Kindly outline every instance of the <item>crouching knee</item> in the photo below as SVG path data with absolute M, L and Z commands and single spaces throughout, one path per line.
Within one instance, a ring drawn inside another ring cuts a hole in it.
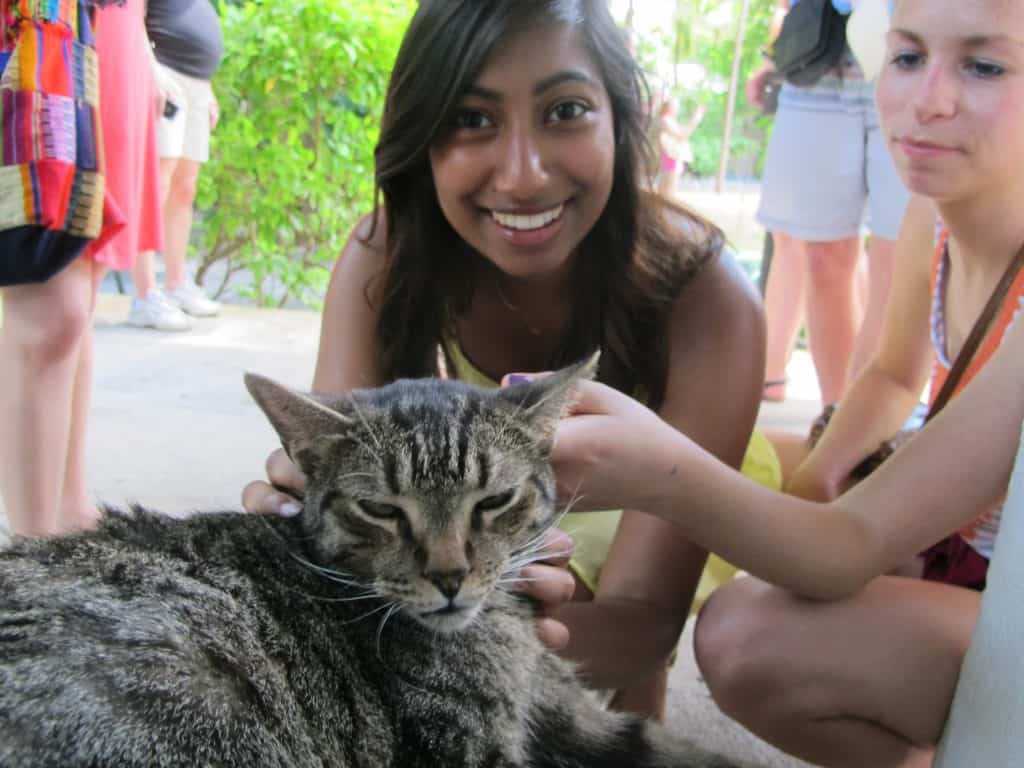
M 717 589 L 700 612 L 695 628 L 694 647 L 697 664 L 712 695 L 721 710 L 741 723 L 759 719 L 759 710 L 766 702 L 776 698 L 773 694 L 781 684 L 779 660 L 773 650 L 777 644 L 772 640 L 773 624 L 779 620 L 772 617 L 770 609 L 764 604 L 773 588 L 752 578 L 743 577 Z

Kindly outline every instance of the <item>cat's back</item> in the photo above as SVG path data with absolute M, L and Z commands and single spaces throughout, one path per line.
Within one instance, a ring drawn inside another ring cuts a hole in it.
M 320 585 L 293 562 L 270 522 L 240 515 L 213 515 L 182 522 L 137 511 L 129 515 L 111 513 L 98 531 L 41 541 L 18 540 L 0 554 L 0 765 L 245 765 L 384 765 L 390 760 L 386 733 L 374 687 L 353 679 L 359 672 L 348 637 L 324 630 L 339 614 L 314 594 Z

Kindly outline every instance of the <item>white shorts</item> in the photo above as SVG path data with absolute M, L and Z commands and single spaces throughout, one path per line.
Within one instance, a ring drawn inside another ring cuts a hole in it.
M 166 72 L 175 80 L 184 96 L 184 103 L 175 103 L 178 109 L 173 118 L 163 116 L 159 119 L 157 133 L 159 154 L 161 158 L 184 158 L 203 163 L 209 159 L 210 132 L 210 105 L 214 98 L 210 82 L 185 75 L 165 67 Z
M 769 231 L 777 231 L 805 241 L 822 242 L 840 240 L 870 232 L 881 238 L 896 239 L 909 197 L 885 144 L 876 114 L 873 84 L 856 77 L 827 76 L 807 89 L 785 84 L 781 90 L 775 124 L 767 152 L 762 180 L 761 199 L 757 220 Z

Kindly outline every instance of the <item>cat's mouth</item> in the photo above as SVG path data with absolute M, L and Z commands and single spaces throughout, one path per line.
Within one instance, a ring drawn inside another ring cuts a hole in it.
M 459 631 L 470 624 L 476 616 L 481 604 L 461 605 L 451 602 L 442 608 L 418 613 L 417 618 L 426 626 L 438 632 L 447 633 Z
M 437 610 L 429 612 L 425 615 L 457 615 L 468 609 L 455 605 L 454 603 L 450 603 L 449 605 Z

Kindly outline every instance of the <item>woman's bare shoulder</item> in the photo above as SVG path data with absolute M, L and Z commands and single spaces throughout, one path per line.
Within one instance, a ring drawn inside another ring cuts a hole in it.
M 363 251 L 382 255 L 386 252 L 387 236 L 387 218 L 382 208 L 362 216 L 356 224 L 350 236 L 346 250 L 347 252 L 349 246 L 354 246 L 354 250 Z
M 376 331 L 380 316 L 386 267 L 386 229 L 383 215 L 371 213 L 363 217 L 355 226 L 333 271 L 324 303 L 319 350 L 314 385 L 317 391 L 345 391 L 352 388 L 373 386 L 383 382 L 379 359 Z

